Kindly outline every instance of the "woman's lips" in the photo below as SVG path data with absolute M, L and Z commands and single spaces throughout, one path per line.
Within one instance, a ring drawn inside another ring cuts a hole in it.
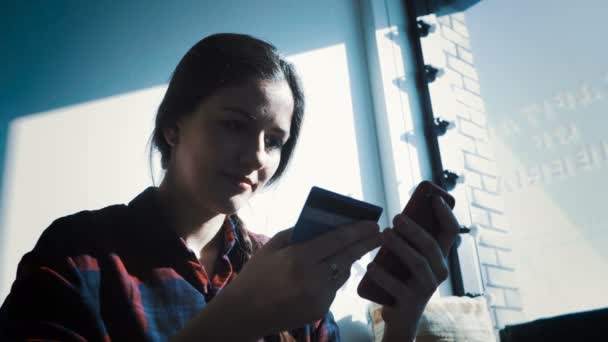
M 232 184 L 236 186 L 241 190 L 243 191 L 250 190 L 253 188 L 253 183 L 248 177 L 229 174 L 227 173 L 223 173 L 223 174 L 230 182 Z

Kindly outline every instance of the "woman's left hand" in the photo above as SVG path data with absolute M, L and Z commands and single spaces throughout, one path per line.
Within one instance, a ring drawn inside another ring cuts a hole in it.
M 372 262 L 368 267 L 368 272 L 372 279 L 396 299 L 392 306 L 384 306 L 382 310 L 382 316 L 385 322 L 385 329 L 383 342 L 410 341 L 414 340 L 420 318 L 427 303 L 437 288 L 448 277 L 448 268 L 446 262 L 446 257 L 458 233 L 459 225 L 451 210 L 444 200 L 438 196 L 433 198 L 433 210 L 440 223 L 440 232 L 436 240 L 424 229 L 404 215 L 398 214 L 393 220 L 394 229 L 385 229 L 382 235 L 383 240 L 382 246 L 389 249 L 404 264 L 412 271 L 413 276 L 404 282 L 399 280 L 388 273 L 377 264 Z

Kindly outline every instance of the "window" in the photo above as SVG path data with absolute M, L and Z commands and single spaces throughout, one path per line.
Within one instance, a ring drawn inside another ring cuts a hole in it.
M 497 192 L 504 202 L 505 229 L 509 231 L 512 248 L 512 262 L 516 277 L 512 285 L 521 292 L 521 307 L 527 319 L 531 319 L 581 311 L 608 306 L 608 214 L 605 197 L 608 186 L 606 175 L 608 163 L 608 139 L 606 135 L 608 104 L 608 47 L 605 43 L 608 24 L 605 19 L 607 9 L 604 1 L 594 0 L 557 2 L 546 0 L 533 1 L 515 0 L 511 1 L 483 1 L 466 12 L 466 20 L 475 67 L 478 73 L 481 94 L 486 106 L 490 139 L 494 145 L 497 170 Z M 491 266 L 494 258 L 507 257 L 505 250 L 493 249 L 481 261 Z

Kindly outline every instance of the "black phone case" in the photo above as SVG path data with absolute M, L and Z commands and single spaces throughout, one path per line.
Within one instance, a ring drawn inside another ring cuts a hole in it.
M 439 227 L 439 222 L 433 213 L 432 202 L 432 195 L 440 195 L 453 210 L 455 203 L 454 198 L 449 194 L 434 184 L 428 181 L 423 181 L 417 187 L 404 209 L 402 213 L 424 228 L 435 238 L 437 238 Z M 381 247 L 373 261 L 380 265 L 390 274 L 402 281 L 404 281 L 411 277 L 412 272 L 404 265 L 388 249 Z M 394 298 L 390 295 L 373 281 L 372 281 L 366 273 L 358 286 L 357 292 L 362 297 L 383 305 L 390 305 L 394 303 Z

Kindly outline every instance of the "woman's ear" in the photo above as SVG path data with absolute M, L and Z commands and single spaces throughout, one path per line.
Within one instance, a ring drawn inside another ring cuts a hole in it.
M 173 148 L 178 144 L 179 140 L 179 124 L 176 124 L 176 125 L 172 127 L 166 128 L 163 130 L 163 135 L 168 145 Z

